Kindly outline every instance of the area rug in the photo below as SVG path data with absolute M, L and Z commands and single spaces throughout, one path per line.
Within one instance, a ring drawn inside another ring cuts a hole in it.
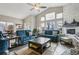
M 32 52 L 27 55 L 40 55 L 36 53 L 32 51 Z
M 50 47 L 42 54 L 45 55 L 54 55 L 54 53 L 58 45 L 57 43 L 51 43 L 51 47 Z
M 27 49 L 22 50 L 18 51 L 13 52 L 17 55 L 39 55 L 41 54 L 29 48 Z
M 25 48 L 18 50 L 14 51 L 15 54 L 18 55 L 40 55 L 41 54 L 29 48 Z M 51 43 L 51 47 L 50 47 L 44 51 L 44 53 L 42 55 L 48 55 L 53 55 L 56 49 L 57 45 L 56 43 Z

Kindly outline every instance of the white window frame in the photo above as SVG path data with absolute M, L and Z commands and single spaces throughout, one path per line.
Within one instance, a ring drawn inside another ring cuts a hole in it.
M 46 14 L 45 18 L 46 16 L 46 20 L 51 20 L 55 19 L 55 12 L 50 13 Z
M 45 27 L 45 22 L 42 22 L 41 25 L 41 27 Z
M 56 15 L 56 19 L 64 18 L 63 17 L 63 13 L 57 13 Z
M 41 17 L 41 21 L 45 21 L 45 17 Z

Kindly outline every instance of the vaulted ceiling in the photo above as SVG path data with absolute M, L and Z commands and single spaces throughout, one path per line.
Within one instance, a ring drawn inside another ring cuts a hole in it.
M 36 10 L 31 10 L 33 11 L 29 10 L 33 7 L 31 6 L 26 3 L 0 3 L 0 15 L 2 15 L 14 17 L 21 19 L 22 19 L 30 15 L 36 15 L 42 12 L 48 8 L 51 7 L 55 7 L 67 5 L 64 3 L 41 3 L 41 5 L 46 6 L 48 7 L 44 9 L 40 9 L 40 12 L 39 12 Z

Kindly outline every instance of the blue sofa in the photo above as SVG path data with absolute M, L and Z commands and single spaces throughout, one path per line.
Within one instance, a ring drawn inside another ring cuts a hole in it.
M 44 34 L 40 35 L 43 37 L 46 37 L 51 39 L 51 41 L 53 41 L 57 42 L 59 38 L 59 34 L 58 36 L 59 32 L 58 30 L 44 30 Z
M 32 32 L 29 30 L 17 30 L 16 33 L 16 35 L 20 37 L 19 40 L 19 42 L 18 43 L 22 45 L 28 43 L 28 42 L 31 38 L 33 36 L 29 35 L 29 32 Z
M 8 50 L 8 39 L 4 37 L 3 36 L 2 32 L 0 30 L 0 54 L 6 54 L 6 52 L 4 51 Z

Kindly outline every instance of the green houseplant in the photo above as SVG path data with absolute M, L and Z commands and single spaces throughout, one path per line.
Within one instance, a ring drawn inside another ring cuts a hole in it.
M 39 30 L 35 28 L 33 30 L 33 34 L 34 36 L 39 34 Z

